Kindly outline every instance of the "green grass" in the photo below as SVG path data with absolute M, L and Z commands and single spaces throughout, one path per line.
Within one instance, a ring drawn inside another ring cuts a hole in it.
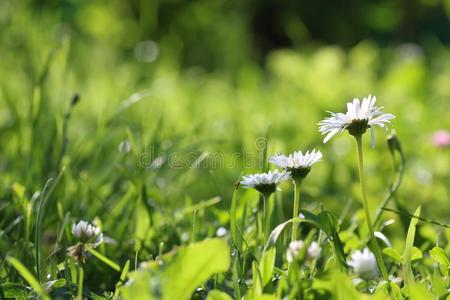
M 401 52 L 397 47 L 380 47 L 369 41 L 364 41 L 347 50 L 332 46 L 272 51 L 261 66 L 249 59 L 230 70 L 207 71 L 200 67 L 183 65 L 181 58 L 169 50 L 170 43 L 161 42 L 160 56 L 153 64 L 136 61 L 132 48 L 125 50 L 104 41 L 94 32 L 56 34 L 50 29 L 57 20 L 53 14 L 42 19 L 23 9 L 11 17 L 15 24 L 1 29 L 0 42 L 0 251 L 0 297 L 38 297 L 67 298 L 79 295 L 94 299 L 186 299 L 191 296 L 197 299 L 269 299 L 386 298 L 387 294 L 422 299 L 433 297 L 446 298 L 448 294 L 449 217 L 449 149 L 438 149 L 430 141 L 433 132 L 441 128 L 450 128 L 450 51 L 437 43 L 414 56 Z M 363 97 L 369 93 L 377 95 L 379 105 L 397 116 L 392 125 L 401 143 L 403 153 L 390 152 L 384 130 L 376 130 L 377 142 L 373 150 L 364 138 L 365 167 L 370 211 L 373 217 L 387 197 L 389 210 L 380 210 L 380 221 L 374 224 L 393 244 L 383 251 L 389 273 L 404 280 L 400 283 L 381 283 L 381 278 L 367 283 L 353 284 L 354 275 L 345 265 L 352 252 L 365 246 L 369 239 L 361 203 L 353 140 L 343 134 L 324 145 L 315 125 L 326 116 L 325 110 L 342 111 L 351 97 Z M 267 154 L 314 148 L 323 151 L 324 161 L 316 165 L 302 184 L 300 210 L 307 218 L 299 220 L 299 234 L 306 242 L 319 241 L 323 249 L 321 257 L 313 263 L 303 258 L 288 268 L 286 250 L 290 241 L 293 192 L 291 183 L 286 183 L 272 197 L 271 242 L 265 246 L 258 240 L 255 225 L 258 210 L 262 210 L 258 194 L 235 186 L 241 175 L 267 170 Z M 90 253 L 82 267 L 67 255 L 67 249 L 78 242 L 71 232 L 72 224 L 81 219 L 95 223 L 105 234 L 104 243 Z M 119 145 L 125 141 L 132 147 L 128 151 L 119 151 Z M 220 226 L 228 230 L 224 237 L 215 237 Z M 420 204 L 420 219 L 410 218 Z M 404 155 L 406 165 L 399 167 L 400 155 Z M 269 143 L 261 149 L 261 137 Z

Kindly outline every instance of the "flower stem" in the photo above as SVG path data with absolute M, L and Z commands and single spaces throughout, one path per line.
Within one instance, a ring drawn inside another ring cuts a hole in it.
M 294 180 L 294 195 L 293 214 L 293 219 L 298 218 L 299 212 L 300 195 L 301 187 L 302 180 Z M 293 221 L 292 224 L 292 232 L 291 241 L 295 241 L 297 237 L 297 225 L 295 221 Z
M 360 187 L 361 189 L 363 206 L 365 211 L 365 216 L 369 232 L 373 251 L 375 255 L 377 262 L 379 268 L 384 279 L 387 280 L 389 279 L 386 267 L 384 263 L 383 257 L 375 236 L 373 226 L 371 221 L 370 212 L 368 204 L 366 181 L 364 173 L 363 157 L 362 144 L 362 135 L 354 135 L 357 144 L 358 164 L 360 183 Z
M 263 238 L 263 242 L 264 246 L 267 241 L 269 235 L 270 229 L 270 209 L 269 202 L 268 204 L 271 194 L 269 193 L 265 194 L 262 194 L 263 202 L 263 209 L 262 224 Z
M 79 272 L 78 287 L 78 291 L 77 300 L 82 300 L 83 298 L 83 290 L 84 272 L 83 267 L 80 261 L 79 266 Z

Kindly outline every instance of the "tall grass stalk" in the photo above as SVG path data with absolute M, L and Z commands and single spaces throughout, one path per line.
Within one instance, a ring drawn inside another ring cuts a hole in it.
M 37 277 L 40 283 L 41 278 L 40 251 L 40 244 L 42 228 L 42 220 L 44 215 L 46 203 L 53 192 L 56 186 L 65 170 L 64 167 L 59 174 L 55 179 L 51 178 L 47 181 L 39 198 L 40 198 L 39 205 L 37 210 L 35 230 L 35 251 L 36 271 Z

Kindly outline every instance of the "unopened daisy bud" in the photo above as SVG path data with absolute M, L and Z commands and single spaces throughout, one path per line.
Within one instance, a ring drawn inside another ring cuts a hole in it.
M 349 133 L 354 136 L 360 136 L 365 133 L 367 129 L 377 126 L 385 128 L 387 123 L 392 119 L 396 117 L 392 114 L 385 114 L 381 111 L 382 107 L 375 107 L 376 97 L 370 95 L 361 101 L 355 98 L 352 102 L 347 103 L 347 113 L 337 113 L 331 112 L 331 117 L 324 119 L 318 123 L 320 132 L 325 135 L 324 144 L 336 134 L 348 130 Z M 373 137 L 373 130 L 371 130 L 372 135 Z
M 392 155 L 396 152 L 402 153 L 402 150 L 400 142 L 396 135 L 395 131 L 394 130 L 388 135 L 387 140 L 388 146 L 390 151 Z
M 299 254 L 302 249 L 304 246 L 304 242 L 301 240 L 295 240 L 297 241 L 293 241 L 289 244 L 286 255 L 287 255 L 287 261 L 290 263 L 292 263 Z
M 323 156 L 321 152 L 314 149 L 303 154 L 302 151 L 297 151 L 287 156 L 282 154 L 278 154 L 274 155 L 269 158 L 269 162 L 273 164 L 278 167 L 280 167 L 287 171 L 291 172 L 291 177 L 295 180 L 300 180 L 306 177 L 310 171 L 312 165 L 320 161 Z
M 368 248 L 364 248 L 363 251 L 356 250 L 351 256 L 351 260 L 347 262 L 349 266 L 351 266 L 356 275 L 361 278 L 365 280 L 371 280 L 376 278 L 379 274 L 376 259 L 374 254 Z
M 72 97 L 71 102 L 71 106 L 75 106 L 79 101 L 80 99 L 80 95 L 77 93 L 75 93 Z
M 277 187 L 281 182 L 286 180 L 290 178 L 290 172 L 280 172 L 277 170 L 276 170 L 265 173 L 255 174 L 244 176 L 240 184 L 245 188 L 253 188 L 265 195 L 269 195 L 275 192 Z
M 88 223 L 88 222 L 82 220 L 72 226 L 72 232 L 74 236 L 78 238 L 81 243 L 90 245 L 91 246 L 95 248 L 96 247 L 103 241 L 103 235 L 99 227 L 93 225 Z

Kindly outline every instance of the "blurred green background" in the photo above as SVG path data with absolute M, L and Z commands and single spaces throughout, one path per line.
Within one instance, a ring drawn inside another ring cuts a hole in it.
M 431 0 L 409 1 L 229 1 L 221 0 L 177 1 L 130 0 L 126 1 L 22 1 L 0 0 L 0 154 L 0 220 L 3 230 L 28 207 L 16 198 L 13 183 L 26 187 L 26 197 L 31 204 L 49 177 L 53 177 L 66 165 L 65 173 L 49 204 L 44 223 L 49 250 L 67 211 L 75 219 L 100 220 L 106 234 L 117 242 L 109 255 L 116 259 L 133 258 L 127 249 L 140 248 L 141 260 L 157 254 L 160 241 L 166 241 L 166 250 L 185 241 L 183 233 L 190 232 L 189 240 L 213 236 L 218 226 L 227 226 L 229 205 L 234 183 L 242 173 L 260 171 L 258 138 L 268 137 L 268 154 L 316 148 L 324 152 L 324 161 L 315 167 L 305 182 L 304 205 L 314 210 L 322 205 L 339 214 L 346 201 L 353 199 L 352 212 L 360 207 L 354 145 L 352 140 L 344 134 L 324 145 L 315 125 L 326 116 L 326 111 L 344 111 L 346 101 L 374 94 L 385 111 L 396 115 L 393 125 L 403 146 L 407 161 L 405 178 L 396 198 L 409 209 L 423 204 L 423 216 L 445 223 L 449 223 L 449 149 L 432 144 L 432 134 L 439 129 L 450 129 L 450 1 Z M 383 199 L 393 176 L 392 163 L 385 141 L 387 133 L 378 129 L 376 149 L 370 149 L 367 136 L 366 165 L 372 209 Z M 185 207 L 219 195 L 222 201 L 205 212 L 194 233 Z M 10 245 L 30 247 L 18 244 L 22 226 L 20 222 L 0 242 L 0 249 L 8 249 Z M 280 215 L 290 213 L 291 189 L 286 185 Z M 78 104 L 67 114 L 71 99 L 76 92 L 81 96 Z M 243 201 L 256 198 L 256 192 L 242 192 Z

